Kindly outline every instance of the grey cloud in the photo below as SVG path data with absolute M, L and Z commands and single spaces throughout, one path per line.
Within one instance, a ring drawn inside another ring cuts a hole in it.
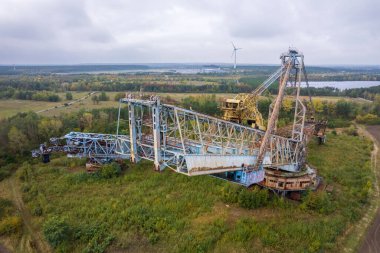
M 254 0 L 210 0 L 179 1 L 169 0 L 156 1 L 152 0 L 82 0 L 3 0 L 0 12 L 0 64 L 35 63 L 132 62 L 230 62 L 231 40 L 244 49 L 239 53 L 238 62 L 253 63 L 277 63 L 279 54 L 290 45 L 298 46 L 305 54 L 307 62 L 313 64 L 336 64 L 340 63 L 353 64 L 379 64 L 380 52 L 377 48 L 380 43 L 380 17 L 378 13 L 380 2 L 373 0 L 332 1 L 328 0 L 274 0 L 270 1 Z

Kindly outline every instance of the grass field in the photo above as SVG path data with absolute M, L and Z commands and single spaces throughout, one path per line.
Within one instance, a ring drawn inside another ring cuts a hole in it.
M 329 134 L 327 145 L 319 146 L 313 141 L 309 146 L 310 154 L 308 158 L 310 164 L 317 167 L 320 174 L 326 182 L 334 187 L 333 193 L 327 194 L 322 192 L 309 194 L 303 204 L 273 197 L 264 207 L 253 209 L 246 209 L 225 201 L 222 194 L 230 183 L 208 176 L 189 177 L 166 170 L 161 173 L 153 172 L 151 162 L 143 162 L 136 165 L 130 164 L 120 177 L 108 179 L 102 179 L 84 173 L 83 161 L 61 157 L 53 159 L 51 163 L 46 165 L 37 162 L 33 165 L 24 164 L 17 173 L 22 183 L 23 198 L 33 216 L 33 223 L 40 231 L 48 221 L 62 218 L 68 226 L 69 236 L 57 246 L 58 250 L 72 252 L 102 252 L 107 248 L 109 252 L 259 252 L 319 252 L 323 251 L 340 252 L 344 245 L 337 243 L 351 225 L 360 219 L 368 204 L 367 198 L 372 186 L 373 173 L 370 168 L 370 158 L 371 144 L 367 139 L 343 134 L 335 135 Z M 251 191 L 244 189 L 238 189 L 242 191 Z
M 58 93 L 62 100 L 63 101 L 57 102 L 34 101 L 28 100 L 12 100 L 14 99 L 6 100 L 0 100 L 0 119 L 3 118 L 9 117 L 18 113 L 19 112 L 34 111 L 38 111 L 44 109 L 61 105 L 67 102 L 65 99 L 65 93 Z M 57 108 L 40 114 L 48 116 L 56 116 L 62 113 L 68 113 L 80 110 L 81 109 L 94 109 L 114 107 L 118 107 L 118 102 L 114 101 L 114 97 L 118 92 L 107 92 L 106 94 L 110 97 L 110 101 L 103 101 L 98 104 L 94 104 L 89 98 L 80 102 L 67 107 Z M 196 96 L 209 95 L 211 94 L 188 93 L 157 93 L 156 95 L 160 96 L 164 98 L 169 96 L 172 99 L 179 101 L 183 98 L 189 96 Z M 217 100 L 221 100 L 227 98 L 232 98 L 237 94 L 221 93 L 215 94 Z M 340 97 L 315 97 L 312 99 L 325 100 L 331 102 L 336 102 L 342 98 Z M 89 93 L 87 92 L 72 92 L 73 96 L 73 99 L 77 99 L 83 97 Z M 347 98 L 343 98 L 345 99 L 351 101 L 355 101 L 359 103 L 369 103 L 359 99 Z M 305 96 L 304 99 L 308 99 Z

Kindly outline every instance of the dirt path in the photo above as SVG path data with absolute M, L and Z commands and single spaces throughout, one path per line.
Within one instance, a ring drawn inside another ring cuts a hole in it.
M 37 114 L 45 112 L 56 109 L 66 107 L 68 107 L 72 105 L 88 98 L 94 94 L 98 93 L 96 92 L 92 92 L 80 98 L 67 103 L 62 104 L 52 107 L 51 107 L 37 111 L 36 112 Z
M 371 225 L 368 229 L 361 245 L 358 252 L 361 253 L 380 253 L 380 209 L 378 209 L 375 217 Z M 377 193 L 379 192 L 379 187 L 378 180 L 380 175 L 378 165 L 378 159 L 380 155 L 379 151 L 380 139 L 380 126 L 367 126 L 367 131 L 371 134 L 374 139 L 375 145 L 375 149 L 372 155 L 372 165 L 376 170 L 375 172 L 377 176 L 376 181 L 376 186 Z M 377 194 L 378 199 L 380 196 Z
M 21 239 L 23 245 L 18 245 L 24 249 L 28 249 L 33 252 L 44 253 L 51 252 L 49 245 L 45 241 L 41 236 L 39 232 L 34 229 L 32 222 L 32 216 L 26 208 L 22 199 L 22 194 L 21 194 L 19 185 L 17 184 L 17 180 L 14 175 L 8 180 L 9 188 L 11 191 L 14 203 L 19 211 L 23 220 L 24 226 L 26 230 L 25 233 L 26 238 Z

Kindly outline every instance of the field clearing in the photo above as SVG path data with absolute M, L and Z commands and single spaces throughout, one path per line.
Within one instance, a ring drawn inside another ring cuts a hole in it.
M 70 239 L 65 246 L 68 252 L 81 252 L 86 249 L 90 250 L 111 238 L 108 252 L 232 252 L 322 252 L 340 252 L 344 245 L 336 243 L 342 236 L 346 236 L 346 230 L 360 218 L 367 206 L 365 193 L 363 189 L 372 184 L 373 174 L 370 168 L 371 142 L 362 137 L 349 136 L 344 134 L 336 135 L 329 134 L 327 145 L 319 146 L 313 141 L 309 146 L 310 154 L 308 158 L 309 163 L 317 168 L 326 183 L 331 184 L 335 189 L 325 200 L 317 199 L 306 209 L 298 203 L 275 198 L 265 207 L 250 209 L 242 208 L 235 204 L 227 204 L 222 198 L 223 190 L 230 183 L 208 176 L 189 177 L 166 170 L 161 173 L 153 172 L 151 162 L 143 162 L 136 165 L 130 163 L 122 176 L 109 179 L 97 179 L 83 172 L 83 161 L 61 157 L 56 158 L 49 164 L 23 165 L 17 174 L 23 178 L 22 188 L 28 209 L 33 213 L 39 212 L 32 218 L 36 228 L 40 228 L 49 217 L 64 217 L 77 236 Z
M 44 109 L 61 105 L 69 101 L 65 101 L 65 93 L 56 93 L 61 97 L 62 101 L 58 102 L 35 101 L 29 100 L 15 100 L 11 99 L 7 100 L 0 100 L 0 119 L 9 117 L 18 113 L 18 112 L 37 111 Z M 114 108 L 118 107 L 118 102 L 114 101 L 115 95 L 121 92 L 105 92 L 110 99 L 109 101 L 100 101 L 99 104 L 94 104 L 90 98 L 66 107 L 58 108 L 45 112 L 41 113 L 41 115 L 50 116 L 56 116 L 62 113 L 69 113 L 83 109 L 96 109 L 114 107 Z M 192 96 L 196 97 L 206 95 L 215 95 L 217 100 L 221 101 L 226 98 L 232 98 L 237 94 L 227 93 L 143 93 L 146 95 L 155 94 L 163 98 L 169 98 L 179 102 L 185 97 Z M 336 102 L 342 99 L 349 101 L 361 103 L 369 103 L 366 100 L 353 98 L 331 97 L 312 97 L 316 100 L 326 100 L 330 102 Z M 73 98 L 74 100 L 85 96 L 90 92 L 72 92 Z M 140 94 L 137 92 L 132 92 L 132 94 Z M 301 99 L 309 99 L 306 96 Z
M 10 99 L 12 100 L 0 100 L 0 119 L 2 118 L 6 118 L 14 115 L 18 113 L 18 112 L 37 111 L 45 108 L 54 106 L 58 104 L 59 103 L 53 102 L 38 101 L 24 100 L 16 100 Z

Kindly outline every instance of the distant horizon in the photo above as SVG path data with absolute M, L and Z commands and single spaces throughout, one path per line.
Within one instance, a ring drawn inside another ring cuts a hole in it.
M 20 66 L 18 67 L 29 66 L 37 66 L 35 67 L 42 66 L 121 66 L 126 65 L 124 66 L 133 65 L 137 66 L 150 65 L 193 65 L 197 66 L 206 65 L 214 65 L 229 66 L 233 67 L 233 63 L 223 62 L 135 62 L 115 63 L 110 62 L 106 63 L 58 63 L 36 64 L 17 63 L 15 64 L 0 64 L 0 67 L 14 67 Z M 380 64 L 308 64 L 305 62 L 306 67 L 366 67 L 376 67 L 380 68 Z M 237 65 L 237 67 L 242 66 L 279 66 L 280 63 L 242 63 Z

